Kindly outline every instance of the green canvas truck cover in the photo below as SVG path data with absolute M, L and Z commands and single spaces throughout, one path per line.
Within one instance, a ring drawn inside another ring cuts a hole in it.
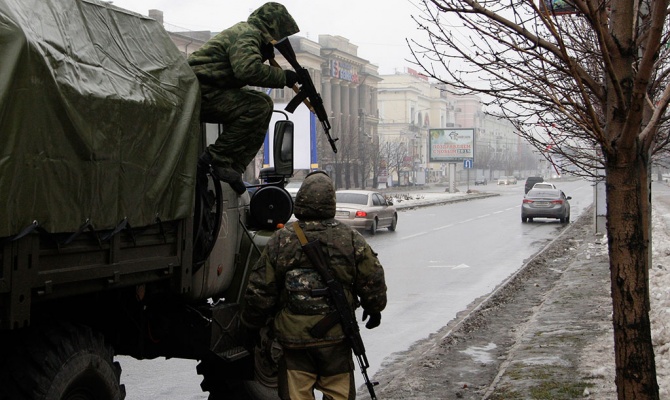
M 88 220 L 97 229 L 113 228 L 126 218 L 131 227 L 153 224 L 157 217 L 163 221 L 188 217 L 192 209 L 198 148 L 200 94 L 197 80 L 180 52 L 158 21 L 94 0 L 0 0 L 0 238 L 15 235 L 35 222 L 50 232 L 74 232 Z

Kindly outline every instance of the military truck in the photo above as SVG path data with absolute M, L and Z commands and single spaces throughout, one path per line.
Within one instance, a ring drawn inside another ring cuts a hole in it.
M 116 354 L 142 359 L 162 357 L 200 360 L 196 371 L 203 376 L 202 387 L 212 399 L 273 398 L 271 365 L 264 376 L 262 361 L 251 352 L 239 318 L 247 274 L 274 229 L 291 219 L 293 203 L 282 183 L 293 173 L 291 122 L 278 121 L 271 143 L 274 165 L 263 170 L 254 194 L 236 195 L 228 185 L 213 179 L 208 165 L 198 165 L 198 156 L 222 129 L 218 126 L 199 123 L 199 85 L 183 56 L 158 22 L 98 0 L 0 0 L 0 289 L 0 399 L 75 399 L 106 400 L 126 398 Z

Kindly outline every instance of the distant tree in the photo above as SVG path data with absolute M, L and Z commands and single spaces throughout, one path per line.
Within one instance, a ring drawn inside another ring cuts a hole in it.
M 385 160 L 387 169 L 389 174 L 390 175 L 395 172 L 397 177 L 397 182 L 400 182 L 400 173 L 405 162 L 405 160 L 408 155 L 407 145 L 403 141 L 397 140 L 388 140 L 380 143 L 379 150 L 381 156 L 380 160 Z
M 358 163 L 358 170 L 360 179 L 359 188 L 366 189 L 367 183 L 371 184 L 373 188 L 377 188 L 377 170 L 376 168 L 379 164 L 379 154 L 375 140 L 375 138 L 369 131 L 369 126 L 366 126 L 366 118 L 365 114 L 361 112 L 358 117 L 358 152 L 359 156 Z M 373 177 L 370 182 L 366 182 L 369 177 Z
M 573 164 L 580 175 L 606 180 L 608 246 L 610 258 L 617 391 L 619 399 L 659 399 L 649 317 L 648 271 L 650 267 L 650 168 L 652 160 L 668 150 L 669 136 L 667 107 L 670 97 L 669 75 L 668 0 L 567 0 L 561 4 L 565 9 L 553 8 L 554 0 L 481 0 L 416 0 L 422 12 L 414 18 L 427 35 L 426 42 L 410 42 L 416 64 L 432 77 L 466 92 L 482 95 L 487 105 L 493 106 L 513 123 L 522 136 L 553 162 L 557 159 Z
M 367 161 L 370 172 L 372 176 L 372 188 L 377 188 L 379 183 L 379 179 L 381 168 L 381 164 L 382 156 L 379 147 L 379 138 L 374 136 L 367 149 L 368 159 Z
M 321 158 L 321 163 L 325 165 L 330 165 L 331 169 L 330 175 L 333 180 L 336 189 L 351 188 L 351 165 L 358 157 L 355 150 L 355 136 L 352 132 L 352 125 L 347 116 L 341 115 L 332 119 L 332 124 L 331 137 L 339 139 L 336 141 L 337 153 L 333 152 L 326 136 L 319 127 L 319 133 L 317 137 L 318 153 Z

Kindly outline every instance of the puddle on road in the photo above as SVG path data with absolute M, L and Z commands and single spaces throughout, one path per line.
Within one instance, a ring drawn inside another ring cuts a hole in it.
M 487 364 L 492 362 L 493 358 L 489 352 L 497 348 L 497 347 L 494 343 L 490 343 L 483 347 L 472 346 L 461 352 L 470 356 L 474 360 L 481 363 Z

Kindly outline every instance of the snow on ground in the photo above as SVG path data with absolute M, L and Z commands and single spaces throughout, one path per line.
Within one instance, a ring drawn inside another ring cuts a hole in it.
M 468 192 L 458 192 L 454 193 L 444 192 L 413 191 L 409 192 L 393 192 L 391 188 L 390 190 L 384 193 L 386 199 L 390 198 L 396 207 L 411 206 L 409 205 L 416 206 L 423 204 L 431 203 L 437 201 L 455 199 L 462 197 L 468 196 Z
M 660 389 L 660 398 L 670 399 L 670 214 L 664 214 L 658 207 L 653 207 L 652 216 L 652 259 L 653 265 L 650 271 L 650 299 L 651 309 L 650 316 L 652 331 L 652 340 L 654 347 L 658 382 Z

